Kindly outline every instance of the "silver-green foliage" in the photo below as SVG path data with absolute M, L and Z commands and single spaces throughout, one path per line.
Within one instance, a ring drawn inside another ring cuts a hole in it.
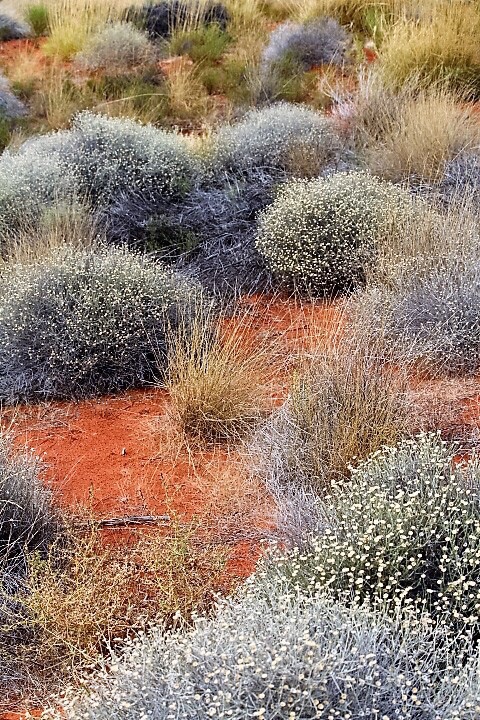
M 308 180 L 294 180 L 282 187 L 272 205 L 261 215 L 256 243 L 270 270 L 281 280 L 299 287 L 313 290 L 336 289 L 357 284 L 362 280 L 366 268 L 375 258 L 376 245 L 388 228 L 388 224 L 406 202 L 403 192 L 392 185 L 382 182 L 363 172 L 335 173 L 327 177 Z
M 294 586 L 313 593 L 326 588 L 339 598 L 353 602 L 368 601 L 381 606 L 391 613 L 425 610 L 438 624 L 455 628 L 455 632 L 480 632 L 480 466 L 476 457 L 463 465 L 454 463 L 454 450 L 434 433 L 403 441 L 397 446 L 378 451 L 352 473 L 351 478 L 334 484 L 331 493 L 318 497 L 315 509 L 319 527 L 309 550 L 295 550 L 270 568 L 274 576 L 279 574 Z
M 76 58 L 76 62 L 82 67 L 91 70 L 103 69 L 111 73 L 120 70 L 130 71 L 133 67 L 153 65 L 157 57 L 157 50 L 145 34 L 130 23 L 118 22 L 107 25 L 92 36 L 88 41 L 86 45 Z
M 74 720 L 190 720 L 262 718 L 266 720 L 310 720 L 314 718 L 414 720 L 472 720 L 477 717 L 479 683 L 475 659 L 462 666 L 463 652 L 455 655 L 451 644 L 442 632 L 433 632 L 420 621 L 409 627 L 363 608 L 345 607 L 319 595 L 310 597 L 287 592 L 280 587 L 255 588 L 256 579 L 243 599 L 226 601 L 212 620 L 198 620 L 191 631 L 165 634 L 158 630 L 133 642 L 122 657 L 109 662 L 111 672 L 89 682 L 88 696 L 67 706 L 68 717 Z
M 7 268 L 1 277 L 0 310 L 0 397 L 8 401 L 79 397 L 92 394 L 113 392 L 121 388 L 136 386 L 153 379 L 156 373 L 161 374 L 162 364 L 166 351 L 167 324 L 174 326 L 193 304 L 196 287 L 168 269 L 140 256 L 123 250 L 104 249 L 100 250 L 61 250 L 51 258 L 26 265 L 18 265 Z
M 334 164 L 338 159 L 341 146 L 340 140 L 330 120 L 307 107 L 282 102 L 262 109 L 250 111 L 240 123 L 221 129 L 215 140 L 212 161 L 213 170 L 217 172 L 222 169 L 235 173 L 247 173 L 249 169 L 261 167 L 274 172 L 284 172 L 291 176 L 310 177 L 317 175 L 328 165 Z

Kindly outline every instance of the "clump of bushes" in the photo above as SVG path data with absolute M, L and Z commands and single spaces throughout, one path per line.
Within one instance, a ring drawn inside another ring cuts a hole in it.
M 278 103 L 263 109 L 250 111 L 243 120 L 236 124 L 222 129 L 216 137 L 211 161 L 214 173 L 224 170 L 231 173 L 241 175 L 253 169 L 262 167 L 273 173 L 284 173 L 298 177 L 312 177 L 317 175 L 327 166 L 337 162 L 341 147 L 340 140 L 331 123 L 327 118 L 303 106 L 297 106 L 286 103 Z
M 188 317 L 189 310 L 193 312 L 195 286 L 165 268 L 139 256 L 120 249 L 59 250 L 48 258 L 26 265 L 8 267 L 3 274 L 0 302 L 0 362 L 1 372 L 0 395 L 5 402 L 41 400 L 47 398 L 75 398 L 137 386 L 161 376 L 166 355 L 166 328 L 174 328 L 180 317 Z
M 374 261 L 377 245 L 395 217 L 408 206 L 403 192 L 393 186 L 382 182 L 365 173 L 339 173 L 323 178 L 308 180 L 294 180 L 281 187 L 274 202 L 260 217 L 256 246 L 272 273 L 282 283 L 315 293 L 348 289 L 363 282 L 367 266 Z
M 107 25 L 89 38 L 84 48 L 76 57 L 76 61 L 79 66 L 91 70 L 104 69 L 111 74 L 115 73 L 128 72 L 135 68 L 153 66 L 157 57 L 157 51 L 145 34 L 129 23 L 120 23 Z
M 217 24 L 221 30 L 225 30 L 230 18 L 227 8 L 220 3 L 207 2 L 200 0 L 192 3 L 184 0 L 164 0 L 158 4 L 146 3 L 142 8 L 130 8 L 127 12 L 127 19 L 138 23 L 155 39 L 168 39 L 175 30 L 190 30 L 200 25 Z
M 443 720 L 456 716 L 472 720 L 478 708 L 478 679 L 475 660 L 461 665 L 465 654 L 444 638 L 419 622 L 405 627 L 365 608 L 348 608 L 319 595 L 311 598 L 271 586 L 260 598 L 256 591 L 256 580 L 245 597 L 224 602 L 214 620 L 197 620 L 193 630 L 164 635 L 160 628 L 133 642 L 122 657 L 114 657 L 115 672 L 103 674 L 90 684 L 89 694 L 67 704 L 69 717 L 87 720 L 112 718 L 125 720 L 134 714 L 147 717 L 153 713 L 159 718 L 186 717 L 206 720 L 212 717 L 240 719 L 258 717 L 270 720 L 322 717 L 360 718 L 374 715 L 395 720 L 413 717 L 434 717 Z M 449 673 L 444 672 L 444 663 L 448 663 Z
M 448 445 L 435 434 L 426 434 L 377 451 L 364 463 L 354 470 L 348 480 L 339 480 L 326 495 L 317 497 L 316 511 L 320 526 L 307 551 L 293 551 L 271 569 L 273 574 L 278 573 L 292 585 L 314 593 L 322 588 L 345 601 L 380 605 L 390 614 L 425 611 L 435 621 L 467 635 L 472 631 L 478 638 L 480 631 L 480 516 L 479 491 L 480 467 L 476 457 L 463 464 L 454 462 L 456 448 Z

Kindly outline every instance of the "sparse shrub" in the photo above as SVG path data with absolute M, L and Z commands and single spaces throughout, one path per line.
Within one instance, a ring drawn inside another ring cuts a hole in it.
M 388 341 L 395 347 L 397 356 L 402 359 L 412 361 L 435 373 L 463 374 L 476 373 L 480 366 L 480 266 L 477 258 L 452 258 L 436 267 L 420 271 L 406 267 L 397 280 L 387 289 L 377 288 L 367 292 L 362 302 L 373 332 L 384 332 Z
M 0 41 L 5 41 L 21 39 L 31 36 L 31 29 L 27 24 L 21 20 L 15 17 L 5 13 L 0 13 Z
M 180 314 L 188 315 L 196 288 L 167 269 L 139 256 L 120 250 L 72 250 L 66 249 L 38 262 L 6 268 L 3 275 L 0 305 L 0 363 L 1 371 L 0 396 L 7 401 L 81 397 L 93 394 L 114 392 L 122 388 L 138 386 L 161 375 L 166 353 L 166 328 L 170 325 L 174 328 Z
M 406 378 L 402 372 L 389 366 L 382 357 L 380 344 L 348 328 L 345 331 L 349 340 L 337 340 L 327 349 L 312 360 L 310 369 L 295 378 L 287 401 L 257 431 L 251 444 L 254 473 L 262 477 L 277 503 L 277 525 L 280 533 L 295 536 L 306 532 L 317 520 L 308 499 L 313 495 L 327 492 L 333 483 L 350 476 L 351 467 L 357 464 L 386 444 L 395 444 L 406 428 Z
M 222 129 L 217 135 L 213 152 L 212 163 L 215 172 L 224 168 L 228 171 L 238 174 L 247 173 L 250 169 L 262 167 L 274 173 L 279 171 L 298 177 L 312 177 L 317 175 L 328 165 L 337 162 L 340 150 L 340 141 L 330 121 L 325 117 L 305 107 L 292 105 L 285 103 L 278 103 L 264 109 L 250 111 L 243 120 L 236 124 Z
M 11 90 L 9 81 L 4 77 L 0 75 L 0 117 L 7 119 L 12 119 L 22 117 L 25 115 L 27 111 L 25 105 L 14 94 Z
M 105 27 L 89 38 L 84 48 L 76 57 L 76 61 L 79 66 L 91 70 L 103 69 L 110 73 L 130 71 L 135 68 L 153 65 L 157 57 L 156 49 L 145 35 L 133 25 L 129 23 L 113 23 Z
M 212 307 L 205 307 L 188 326 L 177 331 L 169 344 L 168 362 L 165 384 L 173 404 L 174 417 L 189 440 L 218 441 L 240 438 L 253 428 L 268 408 L 268 378 L 273 373 L 272 352 L 256 340 L 252 342 L 248 320 L 240 326 L 233 327 L 220 317 L 216 317 Z
M 26 13 L 26 18 L 34 33 L 37 37 L 40 36 L 46 35 L 49 28 L 49 13 L 48 6 L 42 3 L 35 3 L 27 6 Z
M 203 0 L 197 0 L 193 2 L 187 2 L 183 0 L 165 0 L 157 4 L 147 3 L 141 8 L 130 8 L 127 12 L 126 18 L 141 25 L 155 39 L 167 39 L 175 30 L 191 30 L 200 25 L 217 24 L 221 30 L 225 30 L 230 18 L 228 11 L 225 6 L 220 3 L 213 3 Z
M 325 178 L 292 181 L 281 188 L 273 204 L 261 215 L 256 244 L 268 267 L 280 282 L 315 293 L 348 289 L 363 282 L 366 267 L 374 261 L 377 244 L 395 217 L 409 206 L 403 192 L 393 186 L 379 181 L 365 173 L 338 173 Z
M 262 63 L 265 70 L 283 59 L 286 54 L 298 62 L 304 72 L 316 66 L 329 63 L 342 64 L 349 41 L 349 37 L 346 31 L 336 20 L 329 18 L 321 18 L 305 24 L 286 22 L 279 26 L 271 33 L 269 42 L 262 55 Z
M 322 588 L 347 601 L 380 605 L 390 614 L 425 611 L 435 621 L 460 633 L 479 635 L 480 580 L 480 514 L 479 491 L 480 467 L 476 457 L 463 464 L 453 462 L 457 448 L 449 446 L 435 434 L 426 434 L 378 451 L 351 473 L 351 477 L 334 484 L 329 494 L 317 497 L 315 510 L 320 524 L 317 533 L 311 540 L 311 549 L 297 550 L 271 566 L 273 576 L 279 575 L 293 586 L 315 593 Z
M 255 582 L 245 598 L 224 602 L 213 621 L 197 620 L 193 630 L 164 635 L 160 628 L 133 642 L 122 657 L 114 656 L 110 664 L 115 666 L 115 673 L 105 672 L 94 680 L 85 696 L 67 704 L 67 714 L 74 720 L 123 720 L 153 716 L 159 720 L 181 717 L 202 720 L 215 717 L 243 720 L 247 717 L 260 717 L 266 720 L 289 720 L 293 718 L 336 717 L 357 719 L 377 716 L 394 720 L 426 718 L 474 720 L 478 707 L 478 681 L 476 659 L 462 666 L 465 651 L 419 622 L 406 627 L 365 609 L 345 607 L 318 596 L 311 598 L 273 588 L 268 588 L 268 597 L 256 597 Z M 442 668 L 447 661 L 449 673 Z

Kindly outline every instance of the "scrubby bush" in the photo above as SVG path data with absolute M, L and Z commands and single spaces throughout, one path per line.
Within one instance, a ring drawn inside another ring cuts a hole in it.
M 16 152 L 5 152 L 0 159 L 0 228 L 7 234 L 28 219 L 33 223 L 45 208 L 55 203 L 79 200 L 88 203 L 96 210 L 105 211 L 119 194 L 129 195 L 139 192 L 149 196 L 151 201 L 158 203 L 184 194 L 194 182 L 199 171 L 199 165 L 183 138 L 178 135 L 125 119 L 115 118 L 84 112 L 75 118 L 72 129 L 30 139 Z
M 180 314 L 187 316 L 193 302 L 194 287 L 163 267 L 139 256 L 120 250 L 61 250 L 49 258 L 24 266 L 14 266 L 4 271 L 0 301 L 0 396 L 6 401 L 80 397 L 93 394 L 113 392 L 121 388 L 138 386 L 161 374 L 166 352 L 166 331 L 169 326 L 174 328 Z
M 28 37 L 31 33 L 31 29 L 26 23 L 19 19 L 6 13 L 0 13 L 0 41 L 5 41 L 21 39 Z
M 181 717 L 202 720 L 214 717 L 241 720 L 248 717 L 270 720 L 290 720 L 294 718 L 387 718 L 401 720 L 417 718 L 446 720 L 455 717 L 473 720 L 478 709 L 478 681 L 476 659 L 462 667 L 465 648 L 455 656 L 452 644 L 419 623 L 417 627 L 404 627 L 366 609 L 347 608 L 320 597 L 308 598 L 269 587 L 268 597 L 257 597 L 253 588 L 243 599 L 226 602 L 212 621 L 198 620 L 193 630 L 185 634 L 179 631 L 166 636 L 159 629 L 133 642 L 122 658 L 113 658 L 115 673 L 105 673 L 91 685 L 88 696 L 68 704 L 68 717 L 86 720 L 128 720 L 152 716 L 159 720 Z
M 269 41 L 262 55 L 262 62 L 264 70 L 279 62 L 287 55 L 299 65 L 304 72 L 318 65 L 334 63 L 339 65 L 343 62 L 349 39 L 347 32 L 336 20 L 329 18 L 321 18 L 305 24 L 287 22 L 280 25 L 271 33 Z
M 167 39 L 175 30 L 188 30 L 200 25 L 218 24 L 221 29 L 225 30 L 230 18 L 227 8 L 220 3 L 213 3 L 200 0 L 193 2 L 187 2 L 183 0 L 165 0 L 156 4 L 148 3 L 140 8 L 130 8 L 127 12 L 127 19 L 136 22 L 146 29 L 153 38 Z
M 262 167 L 274 173 L 279 171 L 298 177 L 312 177 L 319 174 L 326 166 L 337 162 L 340 151 L 340 141 L 330 120 L 306 107 L 292 105 L 287 103 L 278 103 L 264 109 L 250 111 L 243 120 L 236 124 L 222 129 L 215 139 L 212 162 L 215 173 L 222 169 L 239 175 L 252 169 Z
M 476 457 L 463 464 L 454 463 L 456 448 L 449 446 L 434 433 L 404 440 L 397 446 L 380 449 L 352 473 L 350 479 L 337 482 L 329 494 L 317 497 L 315 511 L 319 525 L 317 535 L 312 538 L 310 551 L 294 551 L 272 567 L 273 574 L 279 573 L 292 584 L 313 592 L 323 587 L 346 601 L 378 603 L 390 613 L 425 610 L 433 620 L 462 632 L 473 631 L 478 638 L 480 631 L 480 507 L 479 496 L 480 466 Z
M 403 192 L 393 186 L 379 181 L 365 173 L 338 173 L 324 178 L 292 181 L 281 188 L 273 204 L 261 215 L 256 242 L 257 247 L 269 268 L 279 281 L 299 289 L 319 293 L 350 288 L 362 282 L 366 268 L 374 259 L 377 244 L 395 217 L 407 207 L 407 199 Z
M 156 50 L 145 34 L 129 23 L 115 23 L 106 26 L 88 39 L 86 45 L 76 58 L 77 65 L 90 70 L 104 69 L 110 73 L 129 71 L 135 67 L 152 65 L 158 56 Z
M 11 119 L 18 118 L 24 116 L 27 112 L 24 103 L 17 98 L 11 90 L 9 81 L 4 76 L 0 75 L 0 117 Z
M 480 366 L 480 265 L 477 259 L 459 259 L 451 258 L 442 265 L 417 274 L 408 268 L 402 273 L 398 282 L 388 289 L 377 288 L 367 292 L 361 303 L 366 308 L 373 332 L 379 331 L 380 326 L 399 357 L 412 360 L 435 372 L 445 372 L 453 374 L 476 373 Z

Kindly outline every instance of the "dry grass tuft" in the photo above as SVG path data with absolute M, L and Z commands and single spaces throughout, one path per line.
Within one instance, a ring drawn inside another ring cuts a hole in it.
M 246 434 L 265 413 L 271 403 L 268 388 L 270 378 L 274 377 L 273 349 L 267 345 L 258 344 L 258 338 L 252 335 L 247 316 L 245 322 L 230 322 L 224 319 L 217 319 L 212 308 L 208 309 L 190 324 L 186 322 L 171 340 L 166 385 L 171 397 L 176 418 L 187 438 L 208 441 L 235 440 Z

